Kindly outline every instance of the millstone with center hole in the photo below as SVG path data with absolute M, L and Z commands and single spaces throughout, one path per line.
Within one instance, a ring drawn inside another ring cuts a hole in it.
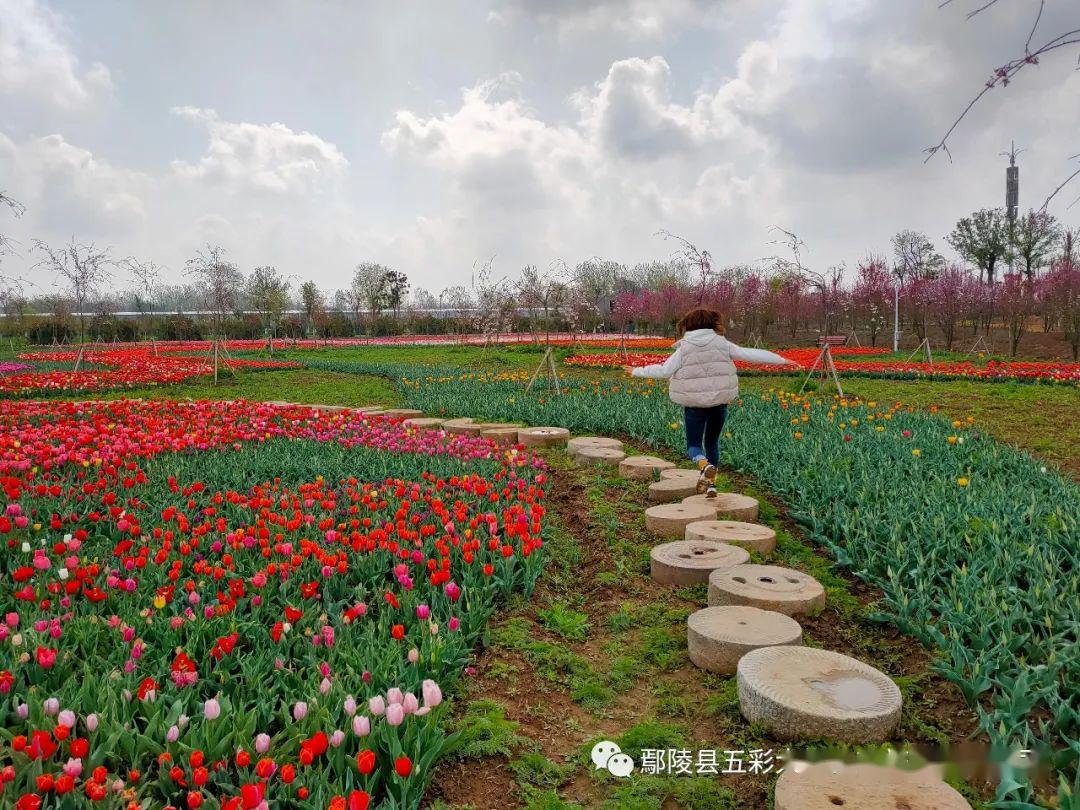
M 947 784 L 929 767 L 911 771 L 865 763 L 845 764 L 836 760 L 816 763 L 798 763 L 787 766 L 777 781 L 775 789 L 775 810 L 835 810 L 842 807 L 848 810 L 970 810 L 971 806 L 957 791 Z
M 824 606 L 826 597 L 823 586 L 814 578 L 800 571 L 777 566 L 749 564 L 714 572 L 709 579 L 708 604 L 713 605 L 745 605 L 792 615 L 802 614 L 817 610 Z
M 421 410 L 406 408 L 392 408 L 384 411 L 385 415 L 393 417 L 412 418 L 420 417 L 424 414 Z
M 696 493 L 697 474 L 691 478 L 678 477 L 674 478 L 663 478 L 650 484 L 648 496 L 650 501 L 657 503 L 668 503 L 681 500 Z
M 739 521 L 715 520 L 708 520 L 687 525 L 685 540 L 707 540 L 738 545 L 763 554 L 771 553 L 775 549 L 776 541 L 776 532 L 767 526 Z
M 687 620 L 689 657 L 696 666 L 707 671 L 728 674 L 735 673 L 738 662 L 745 654 L 758 648 L 781 645 L 802 645 L 802 629 L 798 622 L 786 615 L 751 607 L 733 606 L 717 606 L 704 608 L 690 615 Z
M 585 466 L 617 465 L 627 456 L 622 450 L 614 447 L 583 447 L 578 450 L 574 456 L 578 464 Z
M 714 509 L 715 517 L 722 519 L 744 521 L 753 521 L 757 519 L 759 508 L 758 502 L 755 498 L 735 493 L 727 493 L 721 492 L 711 499 L 704 494 L 691 496 L 685 500 L 709 504 Z
M 749 559 L 749 555 L 744 549 L 720 543 L 704 542 L 688 542 L 680 540 L 657 545 L 651 549 L 651 575 L 654 581 L 666 585 L 682 586 L 707 582 L 710 571 L 731 567 L 745 563 Z
M 619 472 L 623 477 L 631 479 L 644 480 L 652 479 L 657 471 L 673 468 L 675 465 L 668 461 L 654 456 L 628 456 L 619 464 Z
M 571 438 L 567 444 L 567 451 L 571 456 L 576 458 L 580 451 L 589 448 L 607 448 L 621 450 L 623 445 L 621 441 L 613 438 L 605 437 L 588 436 Z
M 820 739 L 857 744 L 879 742 L 888 739 L 899 723 L 902 704 L 901 692 L 890 678 L 867 664 L 841 654 L 817 648 L 783 646 L 757 649 L 744 655 L 737 665 L 737 682 L 741 713 L 749 722 L 761 724 L 779 740 Z
M 650 507 L 645 510 L 646 527 L 651 532 L 668 537 L 683 538 L 685 531 L 685 527 L 690 523 L 701 520 L 710 514 L 708 508 L 696 504 L 676 503 L 658 505 Z
M 436 427 L 442 424 L 445 420 L 440 418 L 428 417 L 413 417 L 404 420 L 404 424 L 412 427 L 423 428 L 429 428 Z
M 513 426 L 502 426 L 498 427 L 484 427 L 480 432 L 481 437 L 490 439 L 501 445 L 512 445 L 517 444 L 518 428 Z
M 700 471 L 696 469 L 679 468 L 675 466 L 661 470 L 660 475 L 660 480 L 673 479 L 687 480 L 696 483 L 700 475 Z
M 559 427 L 532 427 L 521 429 L 518 434 L 518 440 L 524 447 L 553 447 L 566 444 L 569 438 L 569 430 Z
M 454 434 L 465 434 L 478 435 L 479 431 L 479 424 L 472 418 L 466 417 L 445 420 L 442 427 L 447 433 Z

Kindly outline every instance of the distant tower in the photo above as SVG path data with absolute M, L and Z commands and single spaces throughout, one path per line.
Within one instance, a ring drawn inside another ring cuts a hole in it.
M 1002 153 L 1009 157 L 1010 164 L 1006 169 L 1006 200 L 1005 204 L 1007 217 L 1011 228 L 1018 216 L 1019 194 L 1019 168 L 1016 164 L 1016 157 L 1022 150 L 1017 150 L 1014 141 L 1008 153 Z

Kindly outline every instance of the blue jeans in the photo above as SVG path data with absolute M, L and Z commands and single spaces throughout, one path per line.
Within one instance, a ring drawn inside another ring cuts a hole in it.
M 712 465 L 719 465 L 719 450 L 718 443 L 726 419 L 727 405 L 723 404 L 706 408 L 686 407 L 684 415 L 688 457 L 695 462 L 704 456 Z

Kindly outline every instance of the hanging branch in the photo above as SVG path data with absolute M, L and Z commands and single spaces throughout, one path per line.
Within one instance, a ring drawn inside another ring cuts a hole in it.
M 949 139 L 970 112 L 984 96 L 997 87 L 1006 87 L 1026 67 L 1039 64 L 1042 57 L 1064 48 L 1075 46 L 1080 47 L 1080 27 L 1057 34 L 1036 47 L 1032 44 L 1043 16 L 1046 0 L 1040 0 L 1038 10 L 1025 43 L 1023 55 L 1013 58 L 996 68 L 981 90 L 974 96 L 948 129 L 938 143 L 925 149 L 927 156 L 924 162 L 928 161 L 941 151 L 952 161 L 952 156 L 948 144 Z M 1047 197 L 1041 208 L 1045 209 L 1059 191 L 1080 174 L 1078 169 Z M 968 21 L 997 4 L 998 0 L 989 0 L 967 14 Z M 950 5 L 954 0 L 944 0 L 938 8 Z M 1078 69 L 1080 69 L 1080 57 L 1078 57 Z

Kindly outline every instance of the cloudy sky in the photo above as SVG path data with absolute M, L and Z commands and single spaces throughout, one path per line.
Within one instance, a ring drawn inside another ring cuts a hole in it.
M 520 265 L 600 256 L 628 263 L 671 255 L 655 231 L 665 228 L 709 248 L 720 263 L 750 262 L 772 253 L 770 225 L 794 229 L 808 245 L 807 263 L 821 268 L 886 250 L 892 232 L 913 227 L 939 240 L 961 214 L 1003 201 L 1003 157 L 1011 138 L 1022 145 L 1021 205 L 1038 207 L 1080 149 L 1080 79 L 1075 52 L 1047 60 L 977 107 L 951 141 L 954 160 L 923 161 L 922 150 L 937 140 L 994 67 L 1023 48 L 1037 1 L 1004 0 L 970 22 L 964 19 L 976 0 L 856 0 L 375 0 L 298 0 L 151 2 L 137 0 L 0 0 L 0 187 L 27 206 L 21 220 L 0 211 L 0 231 L 21 241 L 22 255 L 4 259 L 3 273 L 25 273 L 31 238 L 95 240 L 121 254 L 155 259 L 180 279 L 185 258 L 207 242 L 220 243 L 243 270 L 264 263 L 328 289 L 345 285 L 357 261 L 378 260 L 404 270 L 416 285 L 435 290 L 468 281 L 473 263 L 494 257 L 497 271 L 511 275 Z M 1048 0 L 1041 30 L 1049 34 L 1080 18 L 1075 0 Z M 1080 226 L 1080 205 L 1064 210 L 1072 194 L 1053 210 L 1070 224 Z

